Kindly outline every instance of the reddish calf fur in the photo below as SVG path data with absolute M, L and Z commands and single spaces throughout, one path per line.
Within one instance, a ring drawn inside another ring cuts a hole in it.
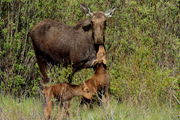
M 109 75 L 106 70 L 106 65 L 105 65 L 102 63 L 97 63 L 94 75 L 93 74 L 92 78 L 89 79 L 84 82 L 84 87 L 87 88 L 88 88 L 90 94 L 94 95 L 98 93 L 98 92 L 102 90 L 104 92 L 103 99 L 104 99 L 103 102 L 107 102 L 109 99 L 109 88 L 110 84 L 109 79 Z
M 75 96 L 82 96 L 86 98 L 87 99 L 91 99 L 92 96 L 87 88 L 81 85 L 74 85 L 67 83 L 60 83 L 62 84 L 57 84 L 49 86 L 45 86 L 43 90 L 43 92 L 45 95 L 46 100 L 46 104 L 44 109 L 44 113 L 46 120 L 50 119 L 51 112 L 52 110 L 53 100 L 54 98 L 59 100 L 61 103 L 62 109 L 65 110 L 65 115 L 68 116 L 69 116 L 68 109 L 70 105 L 70 100 Z
M 94 62 L 93 64 L 99 63 L 103 62 L 105 65 L 107 61 L 106 60 L 106 54 L 105 47 L 103 45 L 99 45 L 99 47 L 98 52 L 96 56 L 97 58 Z

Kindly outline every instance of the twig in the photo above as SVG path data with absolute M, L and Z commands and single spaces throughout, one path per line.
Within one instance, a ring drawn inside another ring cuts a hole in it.
M 180 106 L 180 102 L 177 97 L 173 94 L 172 94 L 175 99 Z

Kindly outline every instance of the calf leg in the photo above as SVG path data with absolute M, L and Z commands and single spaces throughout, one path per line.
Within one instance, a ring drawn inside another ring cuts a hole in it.
M 63 103 L 63 107 L 65 114 L 65 118 L 69 117 L 69 113 L 70 101 L 67 101 Z
M 104 95 L 102 97 L 102 102 L 106 104 L 109 104 L 108 102 L 109 102 L 110 95 L 109 94 L 109 87 L 107 85 L 104 89 Z
M 83 97 L 81 100 L 80 105 L 81 107 L 82 105 L 83 109 L 92 108 L 93 107 L 92 104 L 92 100 L 88 99 Z
M 52 101 L 48 101 L 46 104 L 44 111 L 45 119 L 48 120 L 50 119 L 51 112 L 52 110 L 52 106 L 53 102 Z
M 70 105 L 70 101 L 65 101 L 64 103 L 63 101 L 61 105 L 62 107 L 61 111 L 59 111 L 60 115 L 59 119 L 62 120 L 63 120 L 69 117 L 69 110 L 68 112 Z
M 45 119 L 48 120 L 50 119 L 51 112 L 52 110 L 53 102 L 50 98 L 46 98 L 46 104 L 44 110 Z

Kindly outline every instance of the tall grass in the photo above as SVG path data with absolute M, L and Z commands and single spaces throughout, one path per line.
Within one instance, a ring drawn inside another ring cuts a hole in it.
M 132 104 L 129 104 L 119 103 L 114 99 L 112 98 L 109 106 L 100 106 L 94 105 L 93 108 L 89 109 L 85 109 L 79 106 L 79 98 L 75 98 L 71 103 L 70 114 L 70 119 L 73 120 L 176 120 L 180 119 L 178 117 L 180 109 L 175 107 L 170 107 L 167 105 L 162 105 L 156 106 L 152 105 L 147 107 L 148 106 L 136 106 Z M 8 96 L 0 95 L 0 119 L 3 120 L 42 120 L 44 119 L 43 114 L 43 103 L 42 99 L 36 98 L 20 98 L 22 99 L 16 98 L 11 97 L 13 96 Z M 56 106 L 53 111 L 52 115 L 52 119 L 54 120 L 58 119 L 58 107 Z

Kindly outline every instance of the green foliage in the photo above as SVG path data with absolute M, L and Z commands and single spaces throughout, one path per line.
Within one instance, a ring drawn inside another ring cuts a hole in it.
M 136 103 L 148 103 L 160 101 L 166 102 L 171 101 L 174 103 L 177 101 L 173 96 L 179 99 L 179 94 L 177 91 L 179 88 L 179 70 L 180 62 L 178 58 L 180 57 L 179 51 L 180 47 L 179 31 L 180 25 L 179 21 L 180 17 L 179 12 L 179 0 L 173 0 L 169 1 L 163 0 L 158 1 L 144 0 L 139 1 L 133 0 L 110 0 L 112 1 L 96 0 L 89 1 L 81 0 L 76 1 L 74 0 L 67 1 L 61 0 L 50 1 L 44 0 L 4 0 L 0 2 L 0 90 L 4 92 L 11 93 L 18 95 L 34 96 L 39 94 L 38 90 L 39 82 L 41 79 L 38 66 L 37 66 L 31 41 L 27 35 L 32 26 L 42 20 L 47 18 L 54 19 L 58 19 L 64 23 L 71 25 L 73 25 L 78 21 L 85 18 L 79 7 L 80 3 L 86 3 L 94 11 L 100 10 L 104 11 L 114 6 L 117 8 L 113 17 L 107 20 L 106 39 L 106 47 L 108 58 L 108 67 L 111 78 L 111 85 L 110 90 L 112 95 L 123 101 L 128 101 Z M 51 68 L 48 74 L 53 82 L 62 82 L 67 81 L 67 77 L 71 72 L 70 65 L 67 69 L 60 67 L 51 67 Z M 73 79 L 73 82 L 78 84 L 92 76 L 94 70 L 86 69 L 77 73 Z
M 70 66 L 66 68 L 61 66 L 55 66 L 51 67 L 51 68 L 48 72 L 48 76 L 51 78 L 51 82 L 56 83 L 65 82 L 69 82 L 67 80 L 69 76 L 72 72 L 71 66 Z

